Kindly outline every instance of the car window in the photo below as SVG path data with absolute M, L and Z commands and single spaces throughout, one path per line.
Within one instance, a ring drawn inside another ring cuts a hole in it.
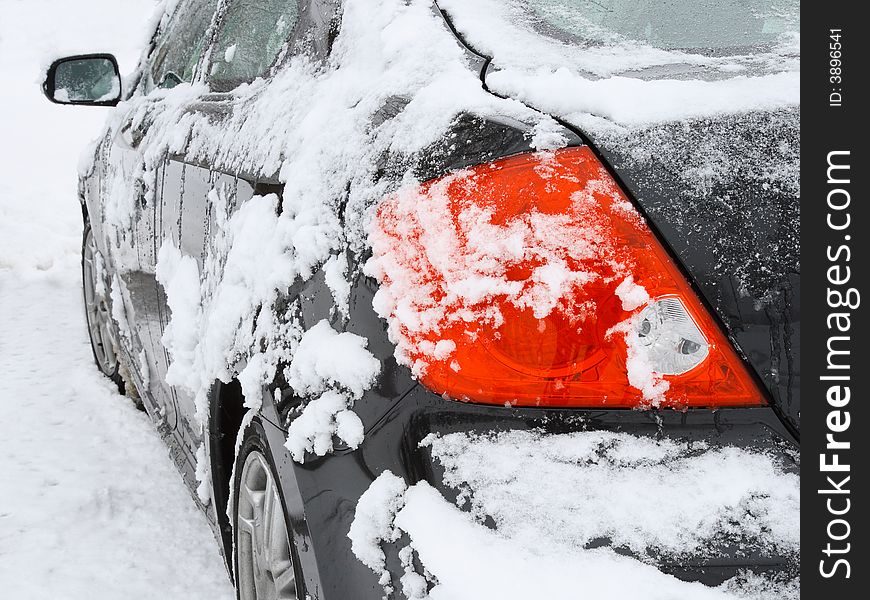
M 154 85 L 166 88 L 173 87 L 183 82 L 192 82 L 194 70 L 203 52 L 206 42 L 206 34 L 217 4 L 217 0 L 189 0 L 178 7 L 161 36 L 154 55 L 151 72 Z
M 225 91 L 266 74 L 275 61 L 293 31 L 299 17 L 298 0 L 230 0 L 216 36 L 209 79 L 213 89 L 220 91 Z
M 623 40 L 640 41 L 661 49 L 706 50 L 723 54 L 732 49 L 737 52 L 776 43 L 782 36 L 799 31 L 799 0 L 674 0 L 664 3 L 657 0 L 513 0 L 526 20 L 543 25 L 546 33 L 554 31 L 568 37 L 568 41 L 580 41 L 606 45 Z

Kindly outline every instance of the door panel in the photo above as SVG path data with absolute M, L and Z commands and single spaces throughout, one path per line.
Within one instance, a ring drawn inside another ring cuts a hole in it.
M 155 234 L 157 227 L 155 208 L 163 188 L 164 171 L 162 167 L 149 174 L 144 171 L 143 147 L 131 145 L 122 133 L 118 132 L 107 141 L 100 180 L 101 212 L 105 247 L 109 248 L 113 269 L 121 281 L 120 291 L 131 338 L 125 342 L 130 368 L 137 374 L 142 398 L 163 427 L 172 430 L 176 425 L 176 412 L 174 402 L 161 394 L 156 379 L 159 374 L 156 367 L 161 352 L 159 316 L 159 298 L 155 273 Z
M 174 158 L 169 158 L 166 162 L 166 173 L 159 217 L 161 243 L 170 243 L 181 250 L 184 255 L 191 255 L 198 258 L 201 251 L 201 244 L 189 251 L 190 241 L 196 238 L 195 231 L 203 229 L 203 219 L 194 224 L 184 224 L 183 217 L 188 208 L 204 204 L 204 197 L 200 200 L 201 188 L 208 189 L 208 170 L 204 181 L 200 170 Z M 186 460 L 192 465 L 196 464 L 195 454 L 202 440 L 202 434 L 197 420 L 194 397 L 188 390 L 182 387 L 169 385 L 165 378 L 170 358 L 164 347 L 160 383 L 164 395 L 172 398 L 179 416 L 176 429 L 176 436 L 186 456 Z M 172 318 L 171 311 L 164 289 L 160 285 L 160 330 L 162 335 Z M 199 264 L 200 273 L 203 267 Z
M 157 393 L 173 405 L 177 414 L 182 413 L 181 418 L 176 417 L 176 435 L 185 451 L 185 460 L 195 465 L 195 448 L 191 449 L 193 442 L 190 438 L 189 424 L 184 417 L 179 405 L 184 403 L 179 400 L 178 389 L 166 383 L 166 375 L 171 359 L 161 340 L 171 315 L 165 291 L 162 285 L 155 280 L 158 302 L 158 317 L 153 324 L 155 337 L 158 341 L 155 366 L 158 374 L 156 385 L 159 389 Z M 155 239 L 158 250 L 165 243 L 170 243 L 176 247 L 180 247 L 180 228 L 178 224 L 184 190 L 186 173 L 184 163 L 168 159 L 164 163 L 165 171 L 162 188 L 155 215 L 157 232 Z M 154 255 L 154 265 L 156 270 L 157 253 Z
M 216 174 L 207 169 L 191 165 L 185 165 L 185 185 L 183 201 L 179 213 L 180 247 L 183 254 L 194 258 L 197 262 L 200 274 L 202 274 L 206 253 L 206 240 L 207 232 L 211 230 L 207 223 L 211 217 L 210 210 L 209 194 L 215 183 Z
M 160 221 L 162 239 L 170 240 L 184 255 L 192 258 L 196 261 L 204 294 L 210 294 L 208 287 L 216 284 L 216 277 L 206 281 L 207 260 L 214 247 L 215 236 L 219 233 L 216 223 L 217 211 L 233 212 L 238 203 L 252 198 L 254 187 L 234 177 L 199 166 L 183 163 L 181 158 L 171 158 L 167 164 Z M 165 366 L 160 382 L 166 390 L 162 393 L 173 396 L 178 414 L 177 437 L 191 455 L 192 460 L 202 440 L 202 436 L 197 418 L 195 400 L 190 391 L 165 383 Z M 160 322 L 164 330 L 171 318 L 171 312 L 161 287 Z M 219 195 L 220 200 L 215 204 L 212 193 Z

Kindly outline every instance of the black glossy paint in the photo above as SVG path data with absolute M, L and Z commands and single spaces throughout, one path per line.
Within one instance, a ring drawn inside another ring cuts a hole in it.
M 471 405 L 446 401 L 421 387 L 395 360 L 384 322 L 371 309 L 377 283 L 359 273 L 366 256 L 351 256 L 353 279 L 349 319 L 338 314 L 321 272 L 290 287 L 283 302 L 295 310 L 306 328 L 325 318 L 338 330 L 352 331 L 368 339 L 368 347 L 382 363 L 381 379 L 353 407 L 364 423 L 366 438 L 356 451 L 338 445 L 335 453 L 296 464 L 283 447 L 286 427 L 302 404 L 279 378 L 269 387 L 257 426 L 267 443 L 275 466 L 307 593 L 320 600 L 379 599 L 384 595 L 375 575 L 352 555 L 347 534 L 358 499 L 378 475 L 388 468 L 411 484 L 425 479 L 450 499 L 457 493 L 443 485 L 441 467 L 418 442 L 430 433 L 541 428 L 554 432 L 599 429 L 763 448 L 794 464 L 796 439 L 771 408 L 675 412 L 521 409 Z M 133 174 L 142 160 L 141 135 L 107 136 L 98 148 L 95 169 L 79 183 L 84 209 L 105 254 L 106 244 L 102 222 L 109 153 L 120 153 L 127 180 L 140 193 L 129 238 L 129 264 L 107 266 L 123 276 L 129 294 L 123 300 L 133 328 L 132 348 L 126 361 L 144 404 L 168 444 L 174 460 L 192 491 L 196 488 L 195 455 L 202 438 L 195 425 L 193 399 L 164 381 L 168 358 L 160 340 L 170 316 L 164 291 L 153 274 L 161 241 L 169 239 L 201 265 L 214 234 L 215 211 L 206 194 L 215 187 L 226 195 L 230 212 L 254 195 L 282 191 L 275 178 L 232 172 L 223 165 L 190 160 L 183 155 L 165 157 L 153 189 Z M 794 413 L 797 403 L 798 275 L 790 269 L 789 254 L 771 253 L 771 274 L 762 282 L 781 292 L 782 308 L 771 302 L 764 310 L 749 310 L 748 305 L 760 295 L 741 295 L 717 258 L 729 254 L 711 250 L 710 244 L 723 243 L 722 249 L 739 247 L 736 237 L 756 230 L 757 214 L 680 209 L 686 200 L 678 191 L 679 172 L 631 162 L 631 153 L 596 138 L 596 147 L 619 175 L 627 191 L 640 203 L 742 348 L 778 403 Z M 383 156 L 379 177 L 394 179 L 410 168 L 422 179 L 437 177 L 447 171 L 530 150 L 527 124 L 502 119 L 465 115 L 457 120 L 445 138 L 420 154 Z M 226 555 L 231 551 L 229 524 L 225 512 L 237 432 L 243 412 L 238 386 L 216 384 L 211 400 L 206 448 L 211 464 L 214 501 L 203 508 Z M 741 564 L 757 569 L 793 571 L 787 558 L 754 554 L 737 558 L 723 548 L 721 560 L 662 565 L 679 576 L 716 584 L 734 573 Z M 332 0 L 313 0 L 305 4 L 297 33 L 309 42 L 302 50 L 324 58 L 335 35 Z M 224 94 L 210 94 L 188 108 L 219 123 L 230 109 Z M 766 224 L 787 222 L 787 197 L 766 203 Z M 401 112 L 407 100 L 396 98 L 386 103 L 378 118 L 386 121 Z M 152 47 L 139 71 L 138 90 L 152 89 L 147 80 Z M 486 60 L 468 49 L 470 66 L 485 74 Z M 395 548 L 390 548 L 387 561 L 394 573 L 401 574 Z M 571 145 L 584 144 L 584 133 L 565 129 Z M 769 376 L 774 364 L 780 372 L 777 382 Z

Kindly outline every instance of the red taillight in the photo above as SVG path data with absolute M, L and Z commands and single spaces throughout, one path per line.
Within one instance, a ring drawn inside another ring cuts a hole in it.
M 764 404 L 763 397 L 741 361 L 658 240 L 587 146 L 540 154 L 519 155 L 467 169 L 389 196 L 378 208 L 369 236 L 374 254 L 366 269 L 381 282 L 374 308 L 387 319 L 400 356 L 427 387 L 446 397 L 478 403 L 575 407 L 702 406 L 744 406 Z

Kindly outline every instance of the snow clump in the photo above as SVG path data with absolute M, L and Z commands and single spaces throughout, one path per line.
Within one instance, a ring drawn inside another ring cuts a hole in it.
M 336 436 L 352 448 L 357 448 L 363 439 L 363 426 L 358 416 L 351 410 L 354 400 L 360 398 L 366 390 L 373 385 L 380 371 L 380 363 L 366 348 L 366 339 L 350 332 L 337 333 L 326 320 L 322 320 L 306 331 L 301 339 L 285 374 L 287 381 L 299 397 L 314 397 L 290 424 L 286 445 L 295 460 L 302 463 L 306 451 L 322 456 L 333 449 L 333 436 Z
M 404 496 L 407 486 L 403 480 L 389 471 L 385 471 L 375 480 L 358 501 L 354 520 L 351 525 L 348 536 L 351 541 L 352 550 L 360 561 L 379 575 L 379 583 L 384 587 L 387 594 L 393 592 L 390 584 L 391 576 L 386 567 L 386 557 L 380 546 L 381 542 L 394 542 L 399 539 L 400 533 L 394 522 L 396 514 L 404 505 Z

